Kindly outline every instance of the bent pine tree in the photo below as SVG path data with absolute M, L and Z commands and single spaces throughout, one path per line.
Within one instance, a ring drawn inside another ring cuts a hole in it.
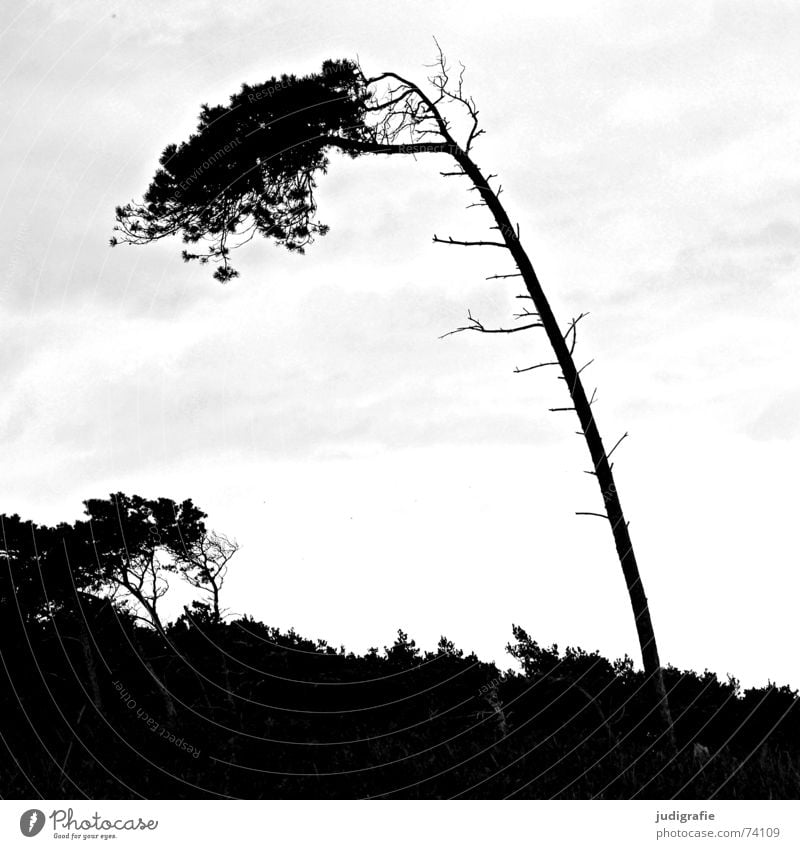
M 284 75 L 257 86 L 243 85 L 226 106 L 202 106 L 197 131 L 179 145 L 168 145 L 142 202 L 118 207 L 115 243 L 144 244 L 179 234 L 187 246 L 206 243 L 206 250 L 184 249 L 183 258 L 217 265 L 213 276 L 224 283 L 238 274 L 230 263 L 231 251 L 260 235 L 299 253 L 329 229 L 316 219 L 315 179 L 329 167 L 328 153 L 335 148 L 349 156 L 441 154 L 455 162 L 442 176 L 466 178 L 493 219 L 498 238 L 478 241 L 434 237 L 435 242 L 453 246 L 498 248 L 508 251 L 517 269 L 513 275 L 521 278 L 534 309 L 521 313 L 528 323 L 506 328 L 487 328 L 475 319 L 459 330 L 508 333 L 537 328 L 545 330 L 555 360 L 531 368 L 549 365 L 559 368 L 573 403 L 558 410 L 574 410 L 587 445 L 608 520 L 631 603 L 645 671 L 654 691 L 653 711 L 659 711 L 663 740 L 674 749 L 674 733 L 650 611 L 609 458 L 615 447 L 606 452 L 574 355 L 577 318 L 564 330 L 560 327 L 518 233 L 491 183 L 472 158 L 473 145 L 482 134 L 475 102 L 463 92 L 463 65 L 458 75 L 452 77 L 441 49 L 427 90 L 390 71 L 369 78 L 355 61 L 325 61 L 320 72 L 302 77 Z M 457 140 L 453 120 L 456 112 L 464 128 L 461 141 Z

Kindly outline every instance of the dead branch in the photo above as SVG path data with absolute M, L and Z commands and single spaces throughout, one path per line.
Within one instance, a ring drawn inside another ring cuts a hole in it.
M 435 235 L 433 237 L 434 243 L 438 243 L 451 245 L 470 246 L 492 246 L 502 248 L 507 248 L 507 244 L 491 241 L 474 241 L 454 240 L 451 236 L 446 239 L 442 239 Z
M 570 354 L 571 356 L 574 352 L 577 336 L 577 330 L 576 332 L 577 325 L 582 319 L 589 315 L 588 311 L 587 313 L 581 313 L 577 318 L 573 318 L 568 329 L 564 334 L 564 338 L 566 341 L 571 333 L 572 335 L 572 340 L 570 346 Z
M 556 361 L 551 362 L 545 362 L 534 365 L 527 367 L 522 368 L 516 367 L 514 369 L 514 373 L 518 373 L 517 374 L 534 370 L 540 368 L 548 366 L 557 366 L 560 364 Z
M 628 432 L 625 432 L 606 455 L 606 459 L 609 459 L 616 449 L 628 435 Z
M 467 331 L 474 331 L 484 333 L 493 333 L 508 334 L 535 328 L 540 328 L 544 326 L 538 322 L 511 328 L 488 328 L 484 326 L 482 322 L 472 316 L 471 312 L 468 312 L 468 318 L 469 324 L 455 329 L 448 332 L 438 338 L 444 338 L 457 333 Z

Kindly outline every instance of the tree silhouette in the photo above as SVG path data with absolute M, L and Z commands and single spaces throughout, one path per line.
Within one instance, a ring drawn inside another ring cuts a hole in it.
M 195 540 L 187 540 L 176 556 L 177 567 L 183 578 L 193 587 L 209 595 L 209 614 L 213 621 L 221 621 L 220 593 L 226 577 L 230 561 L 240 548 L 235 541 L 220 533 L 210 531 L 201 534 Z
M 370 154 L 445 154 L 456 164 L 441 175 L 467 179 L 477 199 L 471 206 L 483 207 L 491 214 L 497 239 L 473 240 L 434 237 L 435 242 L 451 246 L 499 248 L 509 253 L 517 271 L 495 277 L 520 277 L 527 291 L 521 296 L 529 305 L 517 316 L 523 323 L 503 328 L 488 328 L 470 315 L 468 324 L 458 330 L 505 334 L 542 328 L 552 348 L 555 360 L 519 370 L 527 371 L 547 366 L 559 368 L 572 404 L 552 410 L 576 412 L 606 510 L 598 514 L 609 522 L 632 606 L 646 676 L 651 680 L 667 741 L 674 747 L 674 733 L 650 611 L 613 474 L 610 451 L 605 448 L 581 375 L 586 366 L 578 367 L 574 358 L 579 315 L 564 328 L 557 320 L 519 235 L 491 182 L 495 175 L 485 176 L 472 157 L 473 144 L 482 134 L 476 104 L 463 90 L 464 67 L 453 77 L 441 48 L 427 90 L 391 71 L 368 78 L 355 61 L 325 61 L 319 74 L 273 78 L 258 87 L 244 85 L 226 106 L 202 107 L 197 131 L 181 144 L 168 146 L 142 202 L 118 207 L 115 243 L 144 244 L 179 233 L 186 243 L 207 242 L 205 253 L 184 252 L 184 259 L 218 263 L 214 276 L 224 282 L 237 274 L 229 262 L 230 251 L 259 234 L 300 253 L 318 235 L 324 235 L 328 228 L 316 220 L 315 179 L 329 167 L 328 150 L 338 149 L 353 157 Z
M 99 576 L 111 597 L 123 603 L 134 604 L 132 615 L 163 635 L 165 630 L 157 606 L 169 587 L 168 576 L 185 570 L 182 560 L 188 550 L 200 544 L 206 533 L 203 521 L 206 515 L 189 500 L 179 504 L 167 498 L 152 500 L 117 492 L 106 499 L 91 499 L 84 502 L 88 521 L 76 523 L 75 530 L 91 541 L 95 555 Z
M 4 561 L 0 574 L 0 605 L 7 611 L 13 611 L 22 629 L 33 628 L 42 623 L 52 623 L 60 641 L 77 643 L 80 648 L 93 702 L 99 710 L 102 706 L 96 663 L 88 625 L 104 614 L 107 603 L 96 596 L 104 587 L 104 580 L 95 566 L 90 541 L 78 527 L 64 523 L 51 527 L 21 520 L 17 514 L 0 516 L 0 560 Z
M 575 647 L 543 647 L 518 625 L 507 648 L 518 669 L 503 670 L 459 649 L 443 635 L 434 651 L 423 650 L 401 629 L 392 645 L 358 654 L 245 617 L 217 620 L 203 601 L 159 633 L 145 618 L 134 618 L 104 588 L 95 552 L 118 548 L 119 526 L 98 520 L 89 539 L 86 520 L 49 527 L 0 514 L 0 783 L 7 798 L 29 799 L 32 788 L 44 798 L 73 799 L 76 792 L 95 798 L 589 798 L 624 799 L 797 798 L 800 793 L 800 700 L 792 688 L 769 686 L 743 691 L 735 678 L 720 682 L 714 674 L 667 669 L 679 748 L 673 753 L 651 745 L 660 728 L 647 689 L 647 678 L 627 657 L 613 661 Z M 160 504 L 170 507 L 161 523 L 170 545 L 175 542 L 168 516 L 181 506 L 164 499 L 152 501 L 118 493 L 107 501 L 120 506 L 121 525 L 135 541 L 138 518 Z
M 24 621 L 30 623 L 44 620 L 62 610 L 74 608 L 76 593 L 99 588 L 102 583 L 95 571 L 87 567 L 83 557 L 66 559 L 65 552 L 71 549 L 74 555 L 78 542 L 71 526 L 65 523 L 52 527 L 22 520 L 17 514 L 1 516 L 0 556 L 4 560 L 0 585 L 0 602 L 17 606 Z

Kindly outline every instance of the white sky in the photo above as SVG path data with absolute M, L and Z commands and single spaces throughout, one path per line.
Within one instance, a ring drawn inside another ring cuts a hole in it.
M 800 7 L 793 2 L 534 3 L 78 2 L 4 3 L 0 68 L 3 122 L 0 130 L 1 510 L 43 522 L 75 519 L 84 499 L 117 491 L 196 500 L 216 527 L 242 543 L 224 595 L 229 609 L 358 650 L 389 643 L 400 626 L 428 648 L 444 633 L 459 646 L 501 660 L 514 621 L 540 640 L 639 657 L 630 607 L 606 523 L 573 513 L 602 507 L 572 418 L 546 411 L 565 402 L 563 384 L 544 370 L 518 377 L 512 370 L 548 357 L 543 337 L 437 337 L 462 322 L 468 308 L 488 323 L 508 321 L 518 286 L 482 278 L 509 268 L 497 255 L 431 245 L 431 235 L 481 234 L 482 212 L 470 210 L 458 181 L 438 178 L 442 159 L 337 159 L 319 187 L 320 214 L 332 231 L 302 258 L 253 242 L 237 258 L 242 277 L 223 288 L 200 266 L 181 263 L 179 243 L 109 250 L 114 205 L 142 195 L 164 146 L 193 129 L 200 104 L 222 102 L 243 82 L 318 68 L 323 59 L 358 55 L 367 71 L 393 70 L 421 80 L 437 36 L 451 58 L 464 60 L 486 131 L 475 154 L 484 170 L 500 174 L 505 200 L 561 321 L 588 309 L 577 348 L 598 388 L 597 417 L 609 445 L 627 429 L 615 469 L 655 620 L 663 660 L 760 684 L 769 679 L 800 686 L 797 648 L 800 400 L 797 279 L 800 214 Z

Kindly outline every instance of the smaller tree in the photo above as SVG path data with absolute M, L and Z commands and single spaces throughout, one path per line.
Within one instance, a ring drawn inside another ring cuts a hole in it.
M 220 592 L 227 574 L 229 562 L 239 549 L 238 543 L 222 534 L 207 530 L 186 545 L 177 556 L 177 568 L 183 578 L 193 587 L 210 596 L 210 616 L 215 623 L 221 620 L 220 601 Z
M 149 625 L 163 635 L 164 627 L 157 606 L 169 588 L 168 575 L 179 573 L 182 554 L 196 546 L 206 533 L 204 522 L 206 515 L 188 499 L 180 504 L 166 498 L 151 500 L 116 492 L 105 499 L 91 499 L 84 502 L 87 521 L 76 523 L 76 530 L 82 528 L 85 538 L 91 540 L 99 575 L 111 599 L 130 608 L 133 616 Z

